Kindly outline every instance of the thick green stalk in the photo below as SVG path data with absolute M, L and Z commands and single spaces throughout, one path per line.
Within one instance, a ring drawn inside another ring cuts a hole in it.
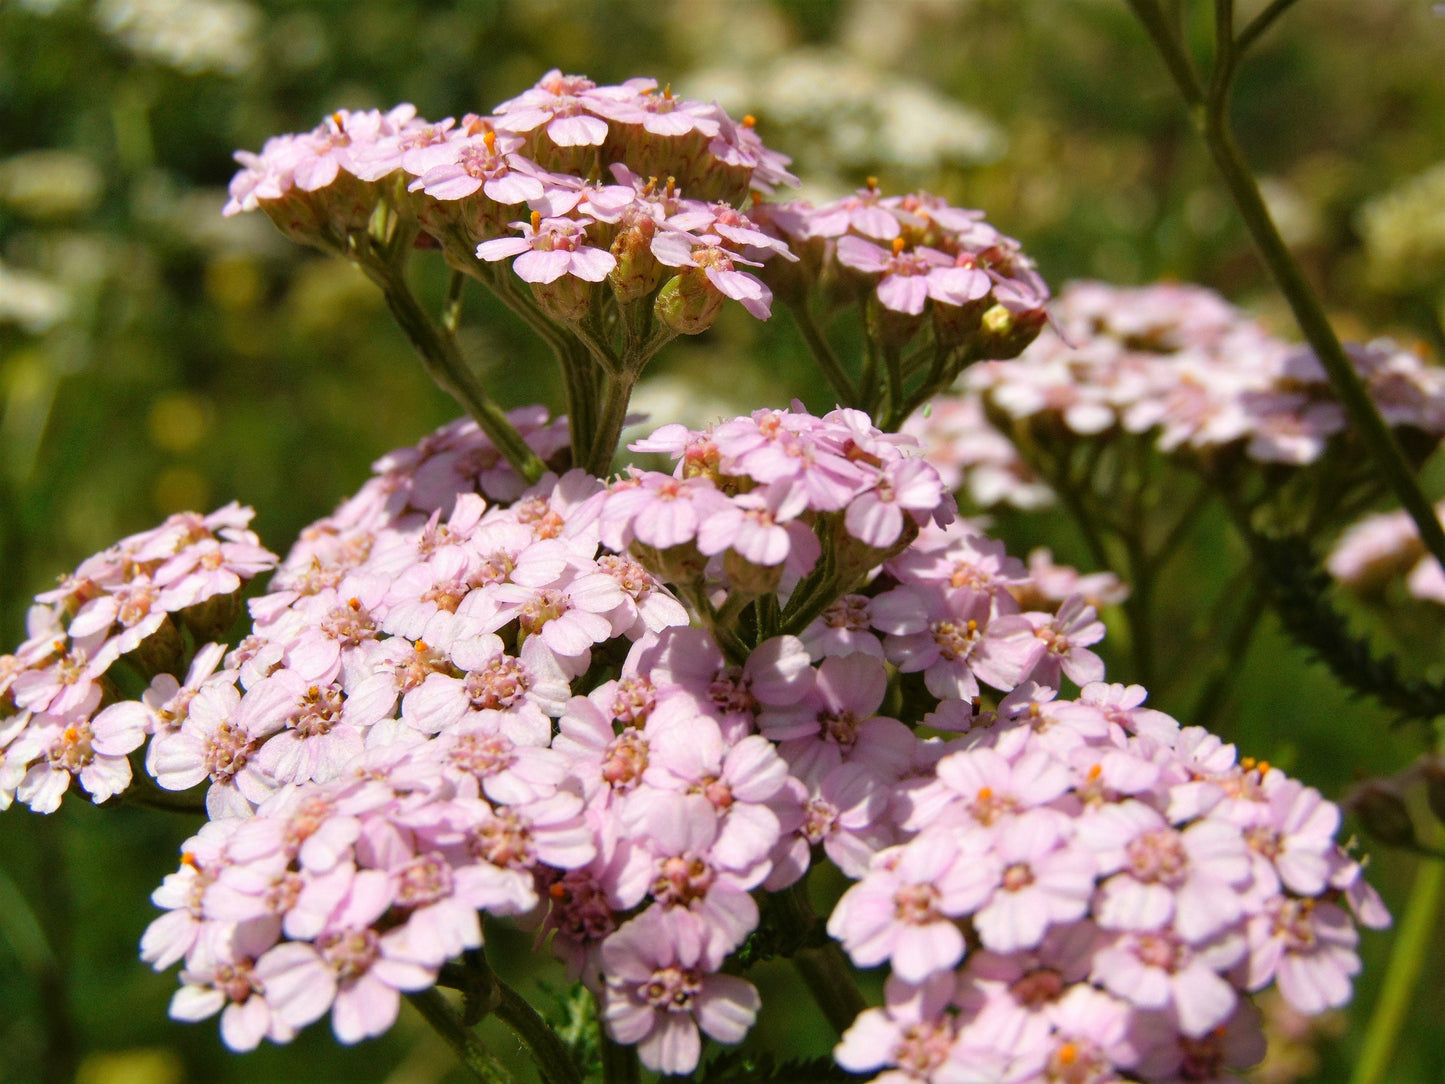
M 821 945 L 799 949 L 791 959 L 823 1014 L 835 1031 L 840 1035 L 849 1028 L 868 1006 L 858 989 L 837 942 L 829 940 Z M 795 935 L 800 937 L 818 921 L 807 896 L 806 879 L 775 896 L 783 921 L 794 927 Z
M 513 989 L 498 978 L 497 987 L 500 997 L 494 1011 L 529 1049 L 546 1084 L 582 1084 L 581 1074 L 573 1060 L 567 1047 L 548 1023 Z
M 427 1022 L 450 1046 L 463 1066 L 478 1080 L 486 1084 L 514 1084 L 514 1079 L 507 1069 L 488 1052 L 474 1033 L 462 1024 L 461 1019 L 438 988 L 433 987 L 426 990 L 405 995 Z
M 601 1055 L 604 1084 L 640 1084 L 640 1069 L 635 1046 L 626 1046 L 618 1043 L 611 1039 L 604 1033 L 602 1037 Z
M 582 465 L 594 476 L 605 477 L 610 473 L 613 460 L 616 455 L 631 396 L 637 377 L 636 371 L 628 369 L 606 378 L 602 401 L 591 446 L 586 460 Z

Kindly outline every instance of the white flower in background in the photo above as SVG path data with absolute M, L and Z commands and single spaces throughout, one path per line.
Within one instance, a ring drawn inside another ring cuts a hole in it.
M 190 74 L 211 71 L 236 76 L 249 68 L 256 57 L 255 38 L 262 18 L 256 8 L 239 0 L 100 0 L 95 15 L 102 29 L 118 39 L 135 54 Z

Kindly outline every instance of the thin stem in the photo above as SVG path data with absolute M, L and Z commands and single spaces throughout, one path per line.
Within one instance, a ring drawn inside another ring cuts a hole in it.
M 1266 609 L 1268 594 L 1259 578 L 1255 575 L 1246 588 L 1247 595 L 1239 613 L 1226 639 L 1225 649 L 1214 663 L 1214 673 L 1198 696 L 1193 710 L 1188 717 L 1188 724 L 1210 729 L 1214 718 L 1227 702 L 1229 693 L 1238 687 L 1238 670 L 1260 620 Z
M 510 1072 L 485 1049 L 480 1040 L 471 1030 L 463 1025 L 459 1016 L 438 988 L 433 987 L 423 991 L 406 994 L 407 998 L 425 1020 L 449 1045 L 463 1066 L 478 1080 L 488 1084 L 513 1084 L 514 1080 Z
M 1392 951 L 1380 994 L 1366 1030 L 1365 1040 L 1351 1079 L 1351 1084 L 1382 1084 L 1391 1078 L 1394 1049 L 1416 997 L 1416 989 L 1423 969 L 1430 956 L 1430 946 L 1440 919 L 1441 902 L 1445 895 L 1445 860 L 1427 859 L 1420 863 Z
M 1241 56 L 1248 51 L 1261 36 L 1272 27 L 1275 21 L 1297 2 L 1297 0 L 1274 0 L 1255 17 L 1235 38 L 1235 54 Z
M 399 268 L 362 262 L 361 266 L 382 289 L 391 312 L 421 357 L 428 372 L 437 383 L 461 403 L 516 471 L 530 483 L 536 482 L 546 470 L 545 465 L 525 442 L 500 407 L 488 395 L 477 376 L 461 355 L 453 336 L 443 332 L 434 324 L 406 283 Z
M 859 406 L 858 391 L 830 345 L 821 331 L 804 301 L 789 307 L 810 350 L 824 375 L 844 406 Z
M 897 343 L 885 342 L 882 346 L 885 363 L 889 409 L 888 424 L 880 428 L 893 431 L 901 422 L 900 411 L 904 403 L 904 383 L 901 354 Z
M 1172 25 L 1154 0 L 1126 0 L 1153 41 L 1187 104 L 1194 110 L 1204 106 L 1205 94 L 1192 63 L 1184 49 L 1176 27 Z
M 45 934 L 50 951 L 38 974 L 38 988 L 45 1040 L 41 1065 L 41 1084 L 61 1084 L 74 1079 L 81 1052 L 74 1024 L 68 978 L 72 973 L 72 934 L 73 899 L 71 894 L 62 835 L 68 825 L 55 816 L 40 817 L 37 833 L 47 858 L 41 863 L 38 889 L 47 927 Z
M 525 999 L 499 978 L 496 984 L 501 997 L 494 1011 L 529 1049 L 546 1084 L 582 1084 L 582 1076 L 567 1047 L 552 1028 Z

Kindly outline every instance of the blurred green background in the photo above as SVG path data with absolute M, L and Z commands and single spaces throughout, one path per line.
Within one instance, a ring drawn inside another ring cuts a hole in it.
M 831 198 L 876 175 L 889 193 L 924 187 L 976 208 L 1023 243 L 1052 283 L 1087 275 L 1129 285 L 1167 277 L 1209 284 L 1291 334 L 1155 56 L 1120 0 L 889 0 L 659 3 L 472 0 L 3 0 L 0 4 L 0 641 L 18 643 L 29 598 L 86 555 L 181 508 L 209 509 L 233 499 L 255 506 L 262 539 L 276 551 L 358 485 L 376 455 L 413 441 L 458 411 L 425 377 L 371 286 L 347 265 L 289 246 L 261 215 L 220 218 L 234 148 L 258 149 L 269 134 L 308 129 L 330 110 L 412 103 L 428 118 L 490 109 L 555 66 L 609 83 L 642 73 L 756 117 L 765 141 L 792 155 L 810 198 Z M 1391 334 L 1439 347 L 1445 264 L 1445 26 L 1425 0 L 1312 0 L 1268 35 L 1244 69 L 1235 105 L 1241 140 L 1283 229 L 1347 335 Z M 88 1084 L 250 1080 L 440 1081 L 451 1057 L 411 1015 L 384 1038 L 344 1051 L 317 1025 L 293 1046 L 237 1057 L 222 1050 L 213 1024 L 174 1025 L 164 1015 L 175 974 L 154 975 L 136 959 L 136 942 L 154 912 L 146 902 L 195 825 L 146 811 L 92 809 L 73 799 L 49 819 L 15 808 L 0 817 L 0 1081 L 76 1078 Z M 1338 798 L 1359 775 L 1390 773 L 1414 758 L 1428 739 L 1342 691 L 1268 626 L 1234 687 L 1223 735 Z M 816 409 L 830 406 L 785 316 L 763 326 L 732 312 L 711 332 L 666 351 L 639 399 L 658 421 L 698 421 L 800 397 Z M 519 324 L 471 293 L 463 347 L 486 362 L 503 403 L 561 402 L 545 353 Z M 1367 933 L 1355 1008 L 1256 1079 L 1346 1081 L 1388 948 L 1388 937 Z M 1245 557 L 1221 525 L 1206 523 L 1193 537 L 1164 616 L 1186 624 Z M 1403 1084 L 1445 1079 L 1445 999 L 1429 965 L 1390 1078 Z M 1077 541 L 1054 516 L 1000 522 L 1014 553 L 1046 541 L 1065 559 L 1085 562 Z M 811 1009 L 767 1009 L 764 1037 L 821 1053 L 829 1043 Z M 1398 915 L 1417 863 L 1376 845 L 1372 877 Z M 498 936 L 501 969 L 521 967 L 526 940 Z M 1421 666 L 1440 648 L 1439 623 L 1421 645 Z M 1199 49 L 1208 38 L 1208 12 L 1197 11 Z

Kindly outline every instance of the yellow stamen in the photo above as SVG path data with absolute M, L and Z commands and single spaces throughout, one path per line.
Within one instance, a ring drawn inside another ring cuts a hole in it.
M 756 127 L 756 119 L 753 115 L 749 114 L 743 117 L 741 123 L 743 127 L 750 129 Z
M 531 225 L 534 232 L 540 229 L 541 216 L 539 211 L 533 210 L 531 214 Z
M 905 240 L 901 237 L 895 237 L 892 242 L 892 248 L 895 256 L 900 255 L 906 246 Z
M 483 141 L 489 152 L 490 153 L 495 153 L 496 147 L 496 136 L 494 131 L 488 130 L 483 135 Z
M 1079 1052 L 1077 1045 L 1070 1041 L 1063 1044 L 1058 1050 L 1056 1056 L 1059 1063 L 1064 1066 L 1071 1066 L 1078 1060 Z

